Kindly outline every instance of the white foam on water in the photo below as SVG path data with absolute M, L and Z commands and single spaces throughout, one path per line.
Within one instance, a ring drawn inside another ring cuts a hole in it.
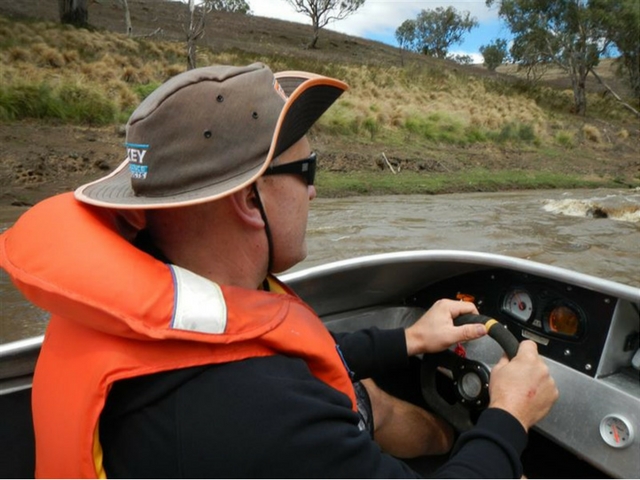
M 640 199 L 611 195 L 604 197 L 596 197 L 589 199 L 577 199 L 573 198 L 557 199 L 549 199 L 545 201 L 543 208 L 545 211 L 556 214 L 578 217 L 609 218 L 615 220 L 636 223 L 640 223 Z

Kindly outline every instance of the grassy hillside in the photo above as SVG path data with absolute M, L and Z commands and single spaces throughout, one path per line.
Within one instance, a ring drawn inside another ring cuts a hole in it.
M 479 66 L 464 66 L 419 55 L 401 54 L 396 48 L 330 31 L 322 32 L 318 50 L 304 49 L 312 30 L 308 26 L 260 17 L 217 13 L 209 17 L 206 34 L 198 49 L 198 65 L 217 63 L 244 64 L 262 60 L 275 70 L 300 69 L 338 77 L 352 87 L 310 132 L 322 159 L 319 182 L 329 194 L 404 192 L 428 192 L 609 185 L 640 186 L 639 122 L 594 83 L 589 85 L 589 117 L 571 115 L 572 95 L 555 77 L 547 86 L 527 87 L 514 72 L 492 73 Z M 54 179 L 50 171 L 64 172 L 57 162 L 70 162 L 63 152 L 51 151 L 53 159 L 29 158 L 29 151 L 19 132 L 42 131 L 43 126 L 70 137 L 90 130 L 113 139 L 112 149 L 97 165 L 92 161 L 72 167 L 69 171 L 93 178 L 121 161 L 121 137 L 118 129 L 142 98 L 169 77 L 186 69 L 183 27 L 187 18 L 183 4 L 158 0 L 130 0 L 134 38 L 116 32 L 124 30 L 124 12 L 109 0 L 90 4 L 91 31 L 58 25 L 56 2 L 25 1 L 9 3 L 3 0 L 0 10 L 0 132 L 5 140 L 0 155 L 4 170 L 0 174 L 2 185 L 37 185 Z M 607 62 L 600 72 L 608 81 L 615 82 Z M 41 171 L 34 173 L 34 161 Z

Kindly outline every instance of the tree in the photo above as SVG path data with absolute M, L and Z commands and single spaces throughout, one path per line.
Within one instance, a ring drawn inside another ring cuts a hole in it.
M 637 100 L 640 100 L 640 8 L 637 0 L 592 0 L 592 5 L 602 19 L 606 33 L 620 54 L 618 61 L 619 68 L 618 72 L 620 76 L 626 78 Z
M 210 11 L 210 7 L 206 2 L 199 5 L 195 5 L 195 0 L 188 0 L 189 16 L 189 21 L 188 26 L 185 30 L 187 45 L 187 69 L 195 69 L 197 66 L 197 58 L 196 41 L 204 35 L 205 20 L 206 14 Z
M 308 45 L 308 48 L 316 48 L 319 36 L 319 31 L 326 26 L 329 22 L 341 20 L 354 13 L 365 3 L 365 0 L 286 0 L 296 11 L 309 17 L 312 23 L 313 31 L 312 39 Z
M 414 49 L 424 54 L 440 58 L 447 58 L 449 48 L 453 45 L 458 43 L 462 40 L 464 33 L 470 31 L 478 25 L 477 20 L 471 17 L 469 12 L 459 12 L 453 7 L 450 6 L 446 8 L 438 7 L 433 10 L 422 10 L 417 16 L 415 23 L 415 32 Z
M 251 13 L 250 7 L 245 0 L 206 0 L 212 10 L 228 12 L 236 13 L 249 14 Z
M 463 54 L 454 54 L 452 55 L 448 55 L 447 58 L 459 64 L 465 65 L 469 65 L 473 64 L 474 60 L 472 56 L 471 55 Z
M 128 2 L 127 0 L 120 0 L 120 2 L 125 12 L 125 25 L 127 36 L 131 37 L 133 34 L 130 11 L 129 7 Z
M 401 61 L 404 65 L 403 51 L 408 50 L 414 50 L 415 35 L 416 29 L 415 20 L 407 19 L 396 29 L 395 36 L 399 46 L 401 54 Z
M 554 64 L 567 73 L 571 81 L 574 98 L 574 107 L 576 114 L 585 115 L 587 106 L 586 87 L 586 77 L 593 68 L 598 65 L 600 57 L 606 52 L 610 44 L 606 34 L 600 13 L 593 8 L 588 0 L 486 0 L 486 4 L 490 7 L 495 3 L 499 3 L 499 15 L 506 22 L 514 36 L 514 40 L 510 56 L 521 66 L 530 67 L 541 64 Z
M 491 71 L 495 71 L 497 67 L 501 65 L 508 56 L 507 40 L 502 39 L 497 39 L 492 43 L 481 46 L 479 50 L 484 59 L 484 65 Z
M 70 24 L 77 27 L 84 28 L 88 27 L 88 19 L 87 0 L 58 0 L 60 21 L 64 24 Z
M 205 22 L 207 14 L 213 10 L 233 12 L 246 14 L 250 12 L 249 6 L 245 0 L 205 0 L 196 5 L 196 0 L 186 0 L 189 11 L 189 21 L 185 32 L 187 44 L 187 69 L 193 69 L 197 67 L 197 51 L 196 44 L 197 40 L 203 37 L 205 33 Z

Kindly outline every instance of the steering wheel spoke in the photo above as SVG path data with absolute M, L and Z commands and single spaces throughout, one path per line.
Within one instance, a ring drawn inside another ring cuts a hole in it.
M 458 431 L 466 431 L 472 427 L 477 413 L 487 407 L 489 403 L 489 390 L 490 368 L 483 363 L 461 356 L 450 349 L 436 354 L 425 354 L 422 359 L 421 374 L 421 386 L 423 398 L 431 410 L 445 419 Z M 502 348 L 510 359 L 517 353 L 518 341 L 506 328 L 495 320 L 482 315 L 473 315 L 469 314 L 460 317 L 453 322 L 457 324 L 470 323 L 484 323 L 487 327 L 490 335 Z M 439 381 L 439 373 L 444 371 L 451 388 L 447 389 L 442 389 L 442 381 Z

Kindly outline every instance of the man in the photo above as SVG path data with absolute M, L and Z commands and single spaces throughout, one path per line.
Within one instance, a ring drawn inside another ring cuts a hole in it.
M 301 72 L 284 72 L 275 76 L 262 64 L 245 67 L 211 67 L 193 70 L 174 77 L 149 96 L 132 115 L 127 127 L 127 160 L 113 174 L 76 190 L 74 200 L 64 196 L 45 203 L 8 234 L 7 249 L 20 272 L 8 271 L 25 294 L 53 313 L 34 377 L 33 400 L 38 476 L 185 477 L 405 477 L 417 474 L 397 458 L 444 452 L 451 447 L 451 430 L 439 419 L 378 389 L 369 377 L 403 367 L 411 356 L 441 351 L 458 342 L 481 337 L 485 330 L 469 325 L 455 328 L 452 319 L 463 313 L 478 313 L 473 303 L 440 300 L 408 330 L 370 330 L 332 337 L 311 309 L 271 275 L 291 267 L 306 257 L 305 233 L 309 202 L 317 195 L 313 184 L 316 160 L 305 133 L 347 87 L 340 81 Z M 491 402 L 474 429 L 460 436 L 451 459 L 437 472 L 436 476 L 521 476 L 519 456 L 526 443 L 526 431 L 548 412 L 558 393 L 532 342 L 524 342 L 513 361 L 502 360 L 494 369 L 490 386 Z M 30 254 L 42 241 L 57 254 L 44 265 Z M 58 232 L 48 228 L 49 218 L 56 218 Z M 129 234 L 136 248 L 123 238 Z

